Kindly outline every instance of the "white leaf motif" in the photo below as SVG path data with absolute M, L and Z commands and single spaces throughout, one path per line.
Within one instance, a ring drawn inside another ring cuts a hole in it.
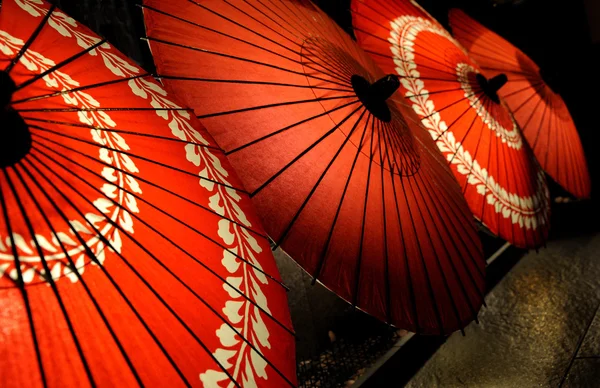
M 219 338 L 222 345 L 226 347 L 231 347 L 235 345 L 241 341 L 235 337 L 238 335 L 226 324 L 224 322 L 216 332 L 217 337 Z
M 241 263 L 240 262 L 234 254 L 235 253 L 237 253 L 237 248 L 233 248 L 229 251 L 230 250 L 224 250 L 223 253 L 222 265 L 231 273 L 236 273 Z
M 244 306 L 245 302 L 233 301 L 227 301 L 224 308 L 223 307 L 223 312 L 231 323 L 236 324 L 240 322 L 243 318 L 240 313 L 240 309 Z

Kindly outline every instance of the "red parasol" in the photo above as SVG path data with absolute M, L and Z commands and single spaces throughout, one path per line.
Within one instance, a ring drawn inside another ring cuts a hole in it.
M 559 93 L 553 90 L 545 81 L 552 82 L 552 74 L 546 74 L 528 57 L 520 50 L 461 11 L 453 8 L 448 16 L 455 37 L 466 47 L 470 54 L 480 65 L 484 74 L 506 73 L 508 81 L 498 92 L 511 109 L 535 155 L 543 168 L 556 182 L 569 192 L 579 198 L 590 198 L 591 184 L 584 153 L 575 125 L 566 106 Z
M 385 71 L 396 72 L 401 76 L 402 91 L 448 161 L 463 190 L 464 195 L 474 215 L 493 233 L 520 247 L 536 247 L 542 245 L 547 236 L 549 225 L 549 195 L 544 175 L 534 160 L 530 150 L 522 140 L 521 133 L 505 103 L 495 92 L 505 81 L 502 76 L 486 79 L 461 46 L 433 19 L 415 3 L 407 0 L 394 1 L 354 0 L 352 4 L 353 23 L 359 43 Z
M 160 76 L 167 87 L 181 94 L 228 155 L 258 209 L 269 235 L 291 255 L 306 271 L 349 302 L 380 319 L 410 330 L 425 333 L 447 333 L 463 327 L 475 317 L 481 305 L 484 286 L 484 261 L 472 218 L 451 173 L 409 107 L 385 102 L 399 86 L 396 75 L 385 76 L 335 23 L 308 1 L 225 1 L 144 0 L 147 35 Z
M 195 118 L 177 104 L 155 80 L 96 35 L 43 0 L 3 0 L 0 16 L 1 121 L 0 161 L 0 356 L 2 360 L 1 387 L 162 386 L 287 386 L 295 383 L 294 341 L 285 292 L 266 238 L 248 197 L 220 149 Z

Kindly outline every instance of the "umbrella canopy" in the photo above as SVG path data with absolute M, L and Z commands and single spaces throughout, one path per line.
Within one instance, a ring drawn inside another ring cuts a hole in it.
M 504 101 L 495 92 L 506 81 L 503 77 L 485 78 L 477 65 L 443 27 L 413 2 L 406 0 L 393 1 L 353 0 L 352 5 L 353 26 L 359 43 L 385 71 L 395 72 L 401 76 L 401 90 L 446 158 L 459 182 L 472 212 L 491 232 L 519 247 L 531 248 L 541 246 L 547 237 L 549 225 L 549 194 L 543 172 L 534 160 L 531 151 L 523 141 L 521 133 Z
M 583 149 L 574 123 L 566 105 L 558 92 L 553 90 L 546 80 L 552 84 L 553 74 L 544 73 L 533 61 L 520 50 L 498 35 L 483 26 L 460 10 L 454 9 L 449 12 L 449 20 L 454 36 L 469 52 L 481 67 L 486 76 L 501 73 L 506 74 L 508 81 L 498 92 L 510 108 L 526 139 L 544 170 L 563 188 L 578 198 L 590 198 L 591 183 Z
M 3 0 L 0 16 L 0 69 L 2 101 L 0 143 L 0 343 L 2 366 L 0 387 L 163 386 L 287 386 L 295 383 L 294 340 L 284 287 L 281 283 L 268 241 L 248 197 L 219 147 L 189 111 L 183 109 L 153 78 L 96 35 L 48 3 L 40 0 Z
M 227 1 L 148 0 L 143 3 L 148 39 L 160 75 L 167 88 L 179 92 L 225 151 L 252 197 L 270 237 L 309 273 L 350 303 L 384 321 L 414 331 L 431 334 L 446 333 L 459 329 L 475 318 L 481 304 L 484 287 L 484 263 L 474 224 L 457 184 L 431 139 L 425 134 L 410 108 L 385 100 L 394 94 L 399 84 L 396 75 L 385 76 L 360 48 L 330 19 L 308 1 Z

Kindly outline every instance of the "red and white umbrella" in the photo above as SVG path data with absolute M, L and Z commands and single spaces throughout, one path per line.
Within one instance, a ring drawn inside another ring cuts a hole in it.
M 154 79 L 95 34 L 43 0 L 3 0 L 0 16 L 1 139 L 0 144 L 0 345 L 1 387 L 165 386 L 280 387 L 295 385 L 294 339 L 285 293 L 267 239 L 245 190 L 215 142 L 189 111 L 181 107 Z
M 584 152 L 576 127 L 567 107 L 559 93 L 546 83 L 543 71 L 523 52 L 461 11 L 453 8 L 449 14 L 449 22 L 455 37 L 469 52 L 481 67 L 483 74 L 489 75 L 505 73 L 508 81 L 498 92 L 512 111 L 534 153 L 544 170 L 563 188 L 578 198 L 590 198 L 591 183 Z
M 410 107 L 385 101 L 398 89 L 397 76 L 386 76 L 337 25 L 309 1 L 237 1 L 145 0 L 143 4 L 148 39 L 160 77 L 168 89 L 176 91 L 195 112 L 225 151 L 249 192 L 270 237 L 312 276 L 350 303 L 384 321 L 419 333 L 440 334 L 460 329 L 474 319 L 483 301 L 485 263 L 473 220 L 452 174 Z
M 509 109 L 496 92 L 505 80 L 504 76 L 485 78 L 479 67 L 441 25 L 414 2 L 407 0 L 384 1 L 368 0 L 352 0 L 353 25 L 359 43 L 386 72 L 395 72 L 401 77 L 401 90 L 446 158 L 461 186 L 472 213 L 493 233 L 519 247 L 533 248 L 542 245 L 547 237 L 549 225 L 549 194 L 543 172 L 535 161 Z

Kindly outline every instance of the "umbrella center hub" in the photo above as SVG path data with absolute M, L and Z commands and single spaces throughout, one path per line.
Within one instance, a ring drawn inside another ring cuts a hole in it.
M 400 81 L 396 75 L 390 74 L 371 84 L 368 80 L 361 76 L 356 74 L 351 77 L 351 84 L 357 96 L 370 113 L 380 120 L 386 122 L 391 122 L 391 113 L 386 101 L 397 90 L 400 85 Z
M 500 99 L 497 93 L 500 88 L 508 81 L 506 74 L 500 74 L 490 79 L 488 79 L 481 74 L 477 73 L 476 76 L 477 81 L 479 85 L 487 97 L 499 105 Z
M 0 168 L 8 167 L 14 165 L 27 155 L 31 148 L 31 136 L 28 126 L 18 112 L 11 107 L 10 103 L 12 96 L 16 89 L 16 85 L 8 73 L 4 71 L 0 71 Z

